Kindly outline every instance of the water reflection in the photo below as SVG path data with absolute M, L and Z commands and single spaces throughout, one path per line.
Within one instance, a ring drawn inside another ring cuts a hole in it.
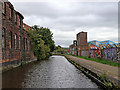
M 39 62 L 35 63 L 31 63 L 24 66 L 25 67 L 20 67 L 13 70 L 7 72 L 3 74 L 3 87 L 8 88 L 26 88 L 98 88 L 98 86 L 89 79 L 82 73 L 77 69 L 62 56 L 52 56 L 48 59 L 50 60 L 46 60 Z

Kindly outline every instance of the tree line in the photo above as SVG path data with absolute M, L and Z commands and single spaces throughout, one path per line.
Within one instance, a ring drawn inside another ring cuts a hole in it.
M 42 27 L 40 27 L 36 25 L 35 25 L 33 26 L 29 29 L 28 30 L 28 35 L 31 42 L 32 50 L 34 53 L 34 54 L 37 58 L 37 60 L 41 60 L 44 59 L 49 58 L 50 55 L 51 57 L 53 50 L 54 52 L 55 46 L 53 38 L 53 34 L 50 30 L 50 29 Z

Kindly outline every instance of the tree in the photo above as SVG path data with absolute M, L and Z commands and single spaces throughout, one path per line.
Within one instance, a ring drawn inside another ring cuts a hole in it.
M 42 37 L 42 41 L 43 39 L 45 43 L 43 43 L 49 47 L 51 52 L 53 52 L 55 48 L 55 45 L 53 39 L 52 41 L 53 37 L 53 33 L 49 30 L 51 29 L 40 27 L 38 32 L 42 35 L 41 39 Z
M 63 49 L 59 44 L 57 47 L 56 45 L 54 52 L 58 52 L 62 54 L 63 54 Z
M 52 35 L 53 35 L 50 30 L 42 27 L 39 28 L 39 27 L 35 25 L 36 26 L 30 27 L 32 28 L 28 30 L 28 35 L 31 41 L 32 46 L 32 50 L 33 50 L 35 57 L 36 55 L 38 60 L 45 59 L 49 57 L 51 53 L 50 51 L 53 51 L 51 49 L 55 48 L 54 47 L 52 48 L 50 47 L 54 46 L 54 41 L 52 39 Z

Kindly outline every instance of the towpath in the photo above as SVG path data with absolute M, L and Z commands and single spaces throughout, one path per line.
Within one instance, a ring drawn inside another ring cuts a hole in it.
M 68 55 L 66 55 L 66 57 L 73 61 L 81 66 L 86 68 L 90 70 L 99 75 L 101 75 L 106 74 L 107 78 L 113 82 L 118 83 L 116 82 L 120 81 L 120 72 L 119 74 L 120 66 L 119 68 L 117 67 L 112 66 L 104 64 L 99 63 L 97 62 L 84 59 L 72 56 Z

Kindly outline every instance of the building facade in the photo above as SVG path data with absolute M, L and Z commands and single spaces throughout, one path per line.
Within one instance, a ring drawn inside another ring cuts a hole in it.
M 76 40 L 74 40 L 72 46 L 71 44 L 69 48 L 70 50 L 70 54 L 78 56 L 82 56 L 92 58 L 99 58 L 108 60 L 119 61 L 120 59 L 120 45 L 119 43 L 117 44 L 109 40 L 103 41 L 99 41 L 95 40 L 88 42 L 87 41 L 87 32 L 82 32 L 84 31 L 80 32 L 76 35 Z
M 9 2 L 4 2 L 3 0 L 2 5 L 2 58 L 1 62 L 3 66 L 5 66 L 12 65 L 12 64 L 16 65 L 24 61 L 29 60 L 30 60 L 31 56 L 31 50 L 30 41 L 28 37 L 27 29 L 31 27 L 23 23 L 23 19 L 24 19 L 23 15 L 14 9 L 13 5 Z
M 84 31 L 80 32 L 76 35 L 76 40 L 74 40 L 72 45 L 70 45 L 70 54 L 72 54 L 78 56 L 87 56 L 88 54 L 88 50 L 87 37 L 87 32 L 82 32 Z

